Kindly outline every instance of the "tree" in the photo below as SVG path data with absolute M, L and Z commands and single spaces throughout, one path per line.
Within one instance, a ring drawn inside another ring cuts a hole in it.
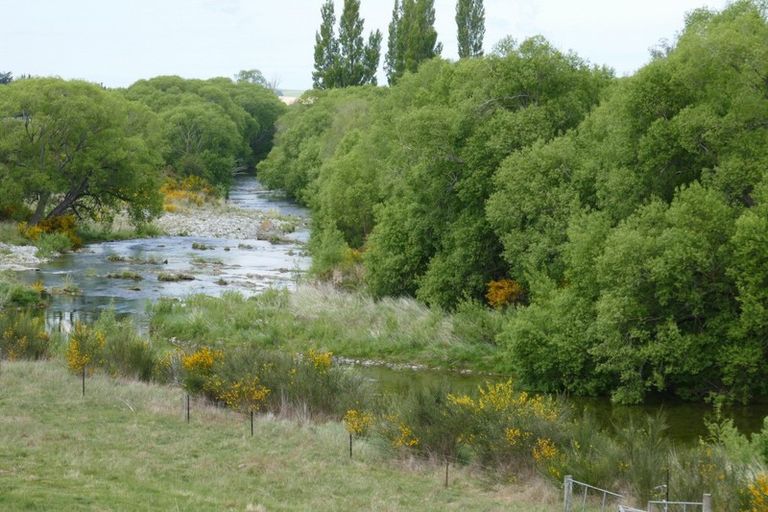
M 237 73 L 234 78 L 237 83 L 248 83 L 260 85 L 266 88 L 270 88 L 268 82 L 261 71 L 257 69 L 252 69 L 248 70 L 242 70 Z
M 0 72 L 0 85 L 3 85 L 11 83 L 13 81 L 13 77 L 11 72 Z
M 458 0 L 456 7 L 456 20 L 458 31 L 458 52 L 460 58 L 478 57 L 483 55 L 483 39 L 485 31 L 485 13 L 483 4 L 483 0 Z
M 340 20 L 339 37 L 339 87 L 362 85 L 368 83 L 376 84 L 375 74 L 378 67 L 380 52 L 381 34 L 378 30 L 370 34 L 368 44 L 364 44 L 362 34 L 364 26 L 364 20 L 359 17 L 360 0 L 345 0 L 342 16 Z
M 389 27 L 390 40 L 388 44 L 388 52 L 386 56 L 388 81 L 392 86 L 406 71 L 415 72 L 423 61 L 439 56 L 442 50 L 442 44 L 437 42 L 437 35 L 434 25 L 435 19 L 434 0 L 403 0 L 399 6 L 396 0 L 392 21 Z
M 158 190 L 160 159 L 157 152 L 156 125 L 155 117 L 145 106 L 125 100 L 120 94 L 83 81 L 66 81 L 59 79 L 29 79 L 10 83 L 0 99 L 0 168 L 6 180 L 17 183 L 16 192 L 36 207 L 31 223 L 72 212 L 79 217 L 101 218 L 126 206 L 135 221 L 144 221 L 160 212 L 161 200 Z
M 334 28 L 336 21 L 334 9 L 333 0 L 326 0 L 321 9 L 322 22 L 319 32 L 316 33 L 315 40 L 314 56 L 313 87 L 317 89 L 323 89 L 332 88 L 336 86 L 338 78 L 336 74 L 338 70 L 338 62 L 339 54 L 338 41 L 334 35 Z
M 402 61 L 402 52 L 400 52 L 398 47 L 399 43 L 399 34 L 400 22 L 403 12 L 403 7 L 399 0 L 395 0 L 395 2 L 392 14 L 392 19 L 388 27 L 388 45 L 387 52 L 385 56 L 385 63 L 384 68 L 390 85 L 394 84 L 399 75 L 404 67 Z
M 364 20 L 359 17 L 360 0 L 345 0 L 339 27 L 339 38 L 334 38 L 334 28 L 335 20 L 333 4 L 330 0 L 323 5 L 321 11 L 323 20 L 319 31 L 316 35 L 315 56 L 315 70 L 313 74 L 313 83 L 315 88 L 324 89 L 372 84 L 376 84 L 376 74 L 380 58 L 381 33 L 377 30 L 371 33 L 366 44 L 363 38 Z

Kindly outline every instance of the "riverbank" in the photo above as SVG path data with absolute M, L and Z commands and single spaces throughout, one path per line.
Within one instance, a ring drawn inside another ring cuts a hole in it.
M 410 298 L 388 298 L 377 301 L 360 293 L 345 292 L 327 284 L 301 284 L 295 291 L 273 290 L 248 298 L 231 292 L 219 298 L 197 295 L 180 300 L 162 300 L 152 308 L 151 330 L 159 342 L 173 339 L 202 344 L 215 343 L 225 346 L 252 344 L 297 353 L 311 349 L 332 352 L 336 355 L 355 360 L 373 361 L 401 366 L 496 371 L 499 366 L 499 352 L 495 338 L 501 327 L 501 314 L 470 302 L 451 314 L 428 307 Z
M 38 248 L 31 245 L 13 245 L 6 243 L 0 242 L 0 271 L 8 270 L 9 271 L 18 271 L 33 270 L 37 268 L 42 264 L 49 260 L 41 258 L 36 255 Z
M 98 374 L 88 378 L 85 398 L 81 396 L 79 378 L 66 371 L 60 361 L 39 362 L 3 362 L 0 383 L 6 392 L 0 400 L 0 454 L 0 508 L 10 510 L 41 507 L 65 510 L 87 510 L 107 504 L 120 510 L 171 509 L 262 511 L 273 510 L 504 510 L 514 512 L 541 512 L 559 510 L 557 491 L 542 483 L 497 484 L 469 468 L 452 468 L 450 486 L 443 489 L 441 466 L 413 460 L 391 460 L 370 441 L 356 440 L 354 458 L 350 462 L 346 449 L 347 435 L 340 423 L 306 424 L 257 415 L 252 438 L 243 415 L 193 401 L 190 424 L 184 422 L 181 405 L 182 392 L 177 388 L 114 379 Z

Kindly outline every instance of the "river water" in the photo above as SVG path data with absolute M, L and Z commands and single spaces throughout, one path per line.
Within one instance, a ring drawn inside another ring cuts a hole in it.
M 300 230 L 287 236 L 293 243 L 274 243 L 264 240 L 233 240 L 199 237 L 166 236 L 91 244 L 76 252 L 66 254 L 40 267 L 39 271 L 22 273 L 27 282 L 41 281 L 50 290 L 73 284 L 83 292 L 79 295 L 53 295 L 46 313 L 46 322 L 49 330 L 68 330 L 76 320 L 90 321 L 106 308 L 113 308 L 119 316 L 132 316 L 141 330 L 147 327 L 146 305 L 162 297 L 182 297 L 195 293 L 217 296 L 228 290 L 250 295 L 272 287 L 289 287 L 295 284 L 297 276 L 308 268 L 310 261 L 301 245 L 309 238 L 307 230 Z M 308 211 L 281 197 L 266 190 L 253 178 L 240 178 L 232 189 L 229 200 L 232 205 L 306 218 Z M 181 273 L 193 276 L 195 280 L 172 282 L 157 280 L 160 273 Z M 204 245 L 209 249 L 201 251 L 191 248 L 194 243 Z M 113 277 L 127 273 L 135 275 L 135 279 Z
M 140 331 L 148 326 L 147 305 L 161 297 L 183 297 L 196 293 L 217 296 L 230 289 L 250 296 L 271 287 L 293 287 L 298 276 L 308 268 L 310 260 L 302 247 L 309 237 L 306 229 L 290 234 L 292 242 L 275 244 L 264 240 L 234 240 L 198 237 L 169 236 L 92 244 L 75 253 L 67 254 L 41 267 L 39 271 L 23 273 L 23 278 L 29 282 L 42 281 L 47 289 L 60 288 L 71 282 L 84 292 L 78 296 L 54 295 L 46 312 L 46 322 L 50 330 L 68 330 L 76 320 L 91 321 L 105 308 L 113 308 L 118 315 L 133 317 Z M 691 442 L 706 434 L 704 418 L 711 413 L 711 407 L 701 404 L 669 401 L 632 407 L 614 406 L 606 399 L 570 399 L 578 412 L 589 411 L 605 426 L 620 426 L 632 421 L 641 421 L 644 415 L 665 411 L 669 425 L 669 437 L 681 442 Z M 458 390 L 469 390 L 488 381 L 504 380 L 503 376 L 462 375 L 454 372 L 422 370 L 397 370 L 381 367 L 362 367 L 360 371 L 386 393 L 397 393 L 411 387 L 432 385 L 443 382 Z M 239 178 L 229 195 L 231 205 L 304 218 L 308 217 L 308 211 L 278 194 L 265 190 L 254 177 Z M 768 403 L 745 407 L 734 407 L 725 411 L 743 432 L 759 431 L 764 417 L 768 416 Z M 166 282 L 157 280 L 160 272 L 183 273 L 194 276 L 192 281 Z M 140 280 L 111 278 L 106 276 L 129 271 L 140 276 Z M 194 242 L 204 244 L 211 249 L 203 251 L 191 249 Z

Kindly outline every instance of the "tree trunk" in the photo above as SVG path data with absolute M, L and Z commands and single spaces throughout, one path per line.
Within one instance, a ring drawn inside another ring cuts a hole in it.
M 44 215 L 50 196 L 50 192 L 41 193 L 34 213 L 30 221 L 30 225 L 35 225 L 41 221 Z

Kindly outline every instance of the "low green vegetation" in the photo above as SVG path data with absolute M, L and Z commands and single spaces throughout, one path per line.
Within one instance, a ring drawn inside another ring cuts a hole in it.
M 449 489 L 442 489 L 440 468 L 428 464 L 394 460 L 383 456 L 373 443 L 357 441 L 353 461 L 346 454 L 346 433 L 340 423 L 308 424 L 257 416 L 252 438 L 242 415 L 194 400 L 189 425 L 184 422 L 179 389 L 95 376 L 88 378 L 86 396 L 81 398 L 79 377 L 68 374 L 59 362 L 40 363 L 3 363 L 0 379 L 3 391 L 0 401 L 0 508 L 7 510 L 46 508 L 65 510 L 91 510 L 106 506 L 123 510 L 252 510 L 504 510 L 516 512 L 546 512 L 558 509 L 555 495 L 546 489 L 532 490 L 520 485 L 491 484 L 466 469 L 453 472 Z
M 10 309 L 16 309 L 41 308 L 47 304 L 47 293 L 42 284 L 29 285 L 21 282 L 15 274 L 9 271 L 4 272 L 0 272 L 0 311 Z
M 297 291 L 271 290 L 248 299 L 235 292 L 227 292 L 220 298 L 197 295 L 181 301 L 174 299 L 161 300 L 152 306 L 151 330 L 160 341 L 172 338 L 197 343 L 209 343 L 220 340 L 226 346 L 249 344 L 291 352 L 304 352 L 310 349 L 333 352 L 347 357 L 373 359 L 455 368 L 464 367 L 485 370 L 494 369 L 498 352 L 494 339 L 501 327 L 501 313 L 483 308 L 480 304 L 468 302 L 451 315 L 427 307 L 412 299 L 384 299 L 377 301 L 363 295 L 346 293 L 329 286 L 301 286 Z
M 142 280 L 143 278 L 141 275 L 135 272 L 131 271 L 124 270 L 124 271 L 109 273 L 104 277 L 111 279 L 118 279 L 138 281 Z
M 160 272 L 157 277 L 159 281 L 169 282 L 190 281 L 195 280 L 195 277 L 193 275 L 182 273 L 178 273 Z

